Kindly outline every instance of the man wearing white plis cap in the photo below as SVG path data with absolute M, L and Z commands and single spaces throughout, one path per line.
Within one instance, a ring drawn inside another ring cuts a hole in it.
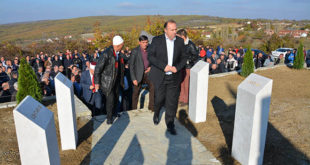
M 105 97 L 106 103 L 105 102 L 107 114 L 107 124 L 113 124 L 113 112 L 115 115 L 117 106 L 120 88 L 124 88 L 124 61 L 120 53 L 124 43 L 123 39 L 118 35 L 113 37 L 113 45 L 106 49 L 103 53 L 99 58 L 95 70 L 94 74 L 95 90 L 101 90 Z
M 91 61 L 89 70 L 82 72 L 81 79 L 80 83 L 81 83 L 82 88 L 83 92 L 82 96 L 83 98 L 90 108 L 92 112 L 92 116 L 94 116 L 99 115 L 102 109 L 102 98 L 100 90 L 96 90 L 95 88 L 94 77 L 94 73 L 96 65 L 96 62 L 92 62 Z

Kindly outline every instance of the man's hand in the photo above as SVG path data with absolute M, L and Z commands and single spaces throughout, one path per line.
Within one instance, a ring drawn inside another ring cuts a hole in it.
M 171 72 L 176 73 L 177 71 L 176 67 L 172 66 L 171 68 Z
M 99 90 L 99 84 L 95 84 L 95 87 L 96 91 Z
M 138 84 L 137 80 L 133 80 L 133 85 L 138 86 Z
M 176 73 L 177 71 L 176 67 L 167 65 L 168 66 L 166 66 L 164 71 L 167 72 L 171 72 Z
M 167 65 L 164 70 L 164 72 L 168 72 L 171 71 L 171 66 Z
M 146 73 L 150 72 L 151 67 L 148 67 L 145 71 L 144 73 Z
M 89 89 L 92 90 L 95 88 L 92 84 Z

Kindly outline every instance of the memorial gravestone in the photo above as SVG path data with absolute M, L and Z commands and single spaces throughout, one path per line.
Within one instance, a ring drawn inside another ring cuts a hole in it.
M 77 132 L 76 119 L 75 106 L 74 99 L 73 84 L 70 80 L 61 73 L 58 73 L 56 77 L 55 78 L 55 88 L 56 92 L 57 110 L 58 114 L 59 126 L 61 142 L 62 150 L 76 149 L 78 137 Z
M 206 121 L 207 108 L 208 88 L 209 68 L 209 64 L 200 60 L 199 62 L 195 64 L 193 68 L 190 71 L 190 80 L 189 101 L 189 118 L 195 123 L 202 122 Z
M 247 164 L 260 165 L 263 163 L 263 159 L 265 143 L 268 121 L 270 101 L 271 101 L 272 86 L 273 80 L 264 77 L 253 73 L 245 79 L 238 87 L 235 118 L 234 127 L 232 149 L 232 156 L 242 164 L 247 165 Z
M 54 164 L 56 165 L 60 164 L 59 152 L 55 126 L 54 119 L 54 114 L 40 103 L 34 99 L 30 96 L 27 96 L 13 111 L 15 127 L 16 127 L 16 133 L 18 142 L 19 152 L 21 160 L 21 164 L 30 165 Z

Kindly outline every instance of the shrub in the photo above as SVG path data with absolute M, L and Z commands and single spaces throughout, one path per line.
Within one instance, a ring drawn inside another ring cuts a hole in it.
M 245 54 L 242 67 L 241 76 L 246 77 L 252 73 L 254 72 L 254 64 L 252 52 L 250 47 L 249 45 Z
M 294 60 L 293 67 L 295 69 L 302 69 L 304 66 L 304 61 L 303 46 L 301 42 L 297 51 L 297 55 L 296 55 Z
M 22 59 L 21 60 L 19 69 L 18 86 L 18 90 L 16 98 L 17 102 L 18 103 L 19 103 L 28 95 L 32 96 L 32 97 L 38 101 L 41 101 L 42 99 L 42 95 L 40 86 L 35 73 L 30 65 L 26 62 L 24 58 Z

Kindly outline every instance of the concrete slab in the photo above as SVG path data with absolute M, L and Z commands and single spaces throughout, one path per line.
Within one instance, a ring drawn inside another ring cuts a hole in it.
M 59 152 L 55 126 L 54 121 L 54 114 L 40 103 L 28 95 L 28 96 L 24 98 L 18 106 L 13 110 L 14 120 L 15 125 L 20 157 L 21 161 L 21 164 L 30 165 L 54 164 L 56 165 L 60 164 Z
M 208 89 L 209 69 L 209 64 L 206 62 L 200 60 L 199 62 L 198 62 L 191 68 L 190 73 L 190 77 L 189 98 L 189 118 L 195 123 L 204 122 L 206 121 L 207 111 Z
M 74 98 L 75 106 L 76 116 L 77 118 L 82 117 L 91 116 L 91 112 L 87 106 L 75 95 L 74 94 Z
M 267 129 L 268 122 L 273 80 L 253 73 L 247 77 L 238 87 L 236 106 L 232 147 L 232 156 L 242 164 L 252 164 L 259 165 L 263 164 L 264 151 Z
M 178 135 L 173 136 L 166 132 L 166 126 L 164 120 L 164 113 L 161 117 L 161 122 L 156 126 L 152 122 L 153 113 L 147 110 L 134 110 L 132 111 L 124 112 L 121 117 L 116 119 L 112 125 L 107 125 L 105 116 L 99 116 L 92 118 L 94 130 L 92 137 L 92 150 L 90 154 L 90 164 L 133 164 L 137 165 L 142 164 L 152 164 L 156 165 L 161 164 L 182 164 L 209 164 L 211 165 L 220 163 L 190 132 L 177 121 L 175 122 Z
M 57 106 L 58 118 L 59 124 L 59 128 L 61 143 L 62 150 L 65 150 L 76 149 L 78 137 L 77 135 L 77 131 L 76 116 L 74 99 L 73 84 L 68 78 L 61 73 L 58 73 L 55 78 L 55 87 Z

